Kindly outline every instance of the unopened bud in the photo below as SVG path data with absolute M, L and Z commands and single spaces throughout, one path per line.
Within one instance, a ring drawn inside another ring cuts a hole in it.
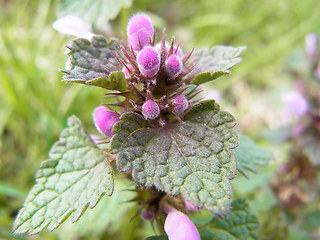
M 150 78 L 156 75 L 158 72 L 160 68 L 160 56 L 152 47 L 148 46 L 147 46 L 138 53 L 137 57 L 137 61 L 140 72 L 145 76 Z
M 112 131 L 114 124 L 120 120 L 119 115 L 116 113 L 104 107 L 100 106 L 94 110 L 93 117 L 96 128 L 98 131 L 107 137 L 111 137 L 115 134 Z
M 178 114 L 182 114 L 184 112 L 188 109 L 189 105 L 188 99 L 183 95 L 179 95 L 175 97 L 172 101 L 172 103 L 174 107 L 173 108 L 174 112 Z
M 177 55 L 171 55 L 165 62 L 165 67 L 166 71 L 170 77 L 178 77 L 181 73 L 183 69 L 183 64 L 181 58 Z
M 158 117 L 160 113 L 160 109 L 157 103 L 152 100 L 147 100 L 142 106 L 142 113 L 146 120 L 147 119 L 154 119 Z
M 145 220 L 149 221 L 153 219 L 154 217 L 154 212 L 150 210 L 146 209 L 144 209 L 141 214 L 141 217 Z
M 194 205 L 188 201 L 184 199 L 185 200 L 183 200 L 185 204 L 188 211 L 194 212 L 199 211 L 203 209 L 203 205 L 202 207 L 198 207 Z
M 141 49 L 145 46 L 150 44 L 154 34 L 154 29 L 150 20 L 146 15 L 142 14 L 137 14 L 132 16 L 129 20 L 127 27 L 128 44 L 135 50 L 139 51 Z

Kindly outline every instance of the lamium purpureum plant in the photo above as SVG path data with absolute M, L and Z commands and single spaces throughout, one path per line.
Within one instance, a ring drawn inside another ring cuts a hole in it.
M 298 55 L 291 61 L 292 63 L 289 67 L 289 72 L 291 77 L 295 82 L 295 90 L 283 93 L 282 100 L 285 103 L 286 107 L 283 113 L 283 119 L 286 126 L 276 130 L 282 133 L 287 132 L 282 139 L 292 144 L 286 163 L 280 166 L 277 177 L 273 179 L 272 187 L 280 203 L 296 217 L 309 214 L 301 209 L 305 205 L 318 204 L 316 200 L 319 190 L 317 177 L 320 169 L 320 150 L 319 146 L 320 142 L 320 76 L 320 43 L 319 38 L 316 34 L 310 33 L 305 37 L 305 48 L 303 53 Z
M 269 160 L 251 140 L 241 136 L 238 149 L 238 136 L 234 130 L 235 118 L 227 112 L 221 111 L 219 105 L 213 100 L 201 101 L 197 96 L 201 89 L 199 85 L 230 73 L 230 68 L 240 62 L 239 56 L 245 48 L 239 47 L 218 46 L 211 48 L 203 48 L 186 52 L 174 38 L 168 43 L 164 30 L 158 43 L 155 31 L 149 18 L 144 14 L 136 14 L 129 19 L 127 30 L 127 39 L 113 39 L 108 42 L 102 37 L 91 33 L 85 35 L 90 37 L 73 40 L 68 46 L 69 66 L 64 71 L 63 81 L 95 86 L 107 89 L 106 102 L 94 110 L 93 117 L 96 128 L 105 137 L 98 141 L 93 141 L 75 116 L 69 117 L 68 126 L 62 133 L 59 140 L 52 148 L 49 154 L 49 160 L 43 162 L 36 176 L 36 184 L 31 190 L 13 225 L 14 234 L 26 233 L 35 234 L 47 227 L 50 231 L 55 229 L 70 216 L 74 223 L 82 216 L 88 205 L 92 209 L 104 195 L 111 196 L 114 188 L 114 178 L 116 169 L 134 182 L 137 194 L 133 200 L 139 205 L 137 212 L 146 220 L 158 221 L 160 227 L 159 232 L 167 235 L 170 240 L 191 239 L 216 239 L 229 233 L 240 239 L 256 239 L 257 219 L 250 213 L 247 205 L 243 199 L 234 200 L 231 204 L 232 190 L 231 180 L 236 177 L 238 171 L 246 175 L 246 170 L 256 170 L 257 163 L 254 158 Z M 214 215 L 199 223 L 191 221 L 188 215 L 194 211 L 205 211 Z M 107 143 L 104 147 L 98 146 L 100 142 Z

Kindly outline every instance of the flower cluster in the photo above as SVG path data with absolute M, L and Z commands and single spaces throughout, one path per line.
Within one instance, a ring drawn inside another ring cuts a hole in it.
M 118 51 L 113 53 L 115 58 L 122 67 L 121 71 L 123 72 L 128 86 L 128 92 L 114 93 L 110 93 L 111 96 L 124 96 L 127 100 L 113 105 L 121 107 L 126 111 L 133 110 L 142 114 L 146 120 L 155 126 L 163 127 L 164 125 L 176 122 L 183 122 L 183 116 L 191 107 L 193 103 L 191 99 L 196 96 L 199 92 L 198 88 L 187 86 L 190 81 L 189 74 L 196 67 L 188 62 L 192 51 L 184 55 L 181 50 L 179 44 L 175 45 L 174 37 L 169 45 L 165 40 L 165 32 L 163 32 L 161 41 L 155 45 L 155 32 L 149 17 L 143 14 L 136 14 L 131 17 L 128 23 L 127 30 L 127 41 L 123 41 L 118 47 Z M 105 121 L 99 121 L 94 117 L 97 128 L 100 129 L 106 128 L 98 124 L 104 124 Z M 111 115 L 105 112 L 105 117 L 108 119 Z M 109 123 L 114 121 L 105 120 Z M 106 133 L 105 136 L 110 137 Z

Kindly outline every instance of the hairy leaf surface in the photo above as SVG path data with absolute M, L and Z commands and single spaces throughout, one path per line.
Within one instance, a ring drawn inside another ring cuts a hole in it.
M 97 24 L 101 26 L 105 24 L 110 20 L 114 19 L 118 14 L 121 9 L 125 7 L 130 7 L 132 3 L 132 0 L 61 0 L 58 5 L 59 11 L 59 15 L 63 16 L 68 15 L 74 15 L 78 16 L 91 23 Z
M 235 154 L 231 149 L 237 147 L 237 136 L 232 128 L 235 124 L 234 118 L 228 112 L 221 112 L 218 105 L 213 101 L 206 101 L 195 105 L 184 118 L 185 124 L 176 123 L 172 126 L 158 129 L 152 128 L 141 115 L 134 113 L 126 113 L 121 117 L 121 121 L 116 124 L 114 128 L 115 135 L 112 139 L 111 148 L 114 153 L 118 153 L 117 162 L 121 171 L 132 171 L 133 180 L 140 186 L 149 187 L 155 186 L 159 190 L 164 191 L 174 196 L 180 195 L 196 206 L 203 206 L 218 215 L 224 216 L 229 211 L 232 188 L 230 180 L 235 177 L 237 169 Z
M 207 225 L 200 227 L 200 231 L 201 239 L 206 240 L 254 240 L 258 239 L 257 231 L 259 224 L 257 217 L 255 215 L 251 214 L 248 206 L 244 199 L 236 199 L 231 204 L 231 211 L 224 220 L 217 217 L 214 217 Z
M 132 209 L 137 209 L 137 202 L 131 200 L 136 197 L 136 192 L 131 190 L 135 188 L 133 181 L 127 178 L 122 175 L 114 175 L 114 191 L 111 197 L 103 197 L 97 206 L 91 210 L 85 212 L 76 224 L 69 222 L 65 222 L 59 229 L 58 235 L 60 236 L 60 239 L 73 240 L 75 235 L 79 238 L 84 238 L 90 236 L 91 239 L 101 239 L 105 234 L 106 229 L 108 229 L 108 235 L 116 234 L 116 233 L 132 224 L 132 222 L 127 219 L 128 213 L 133 213 Z
M 216 46 L 210 49 L 208 48 L 201 48 L 194 51 L 193 55 L 196 60 L 196 69 L 192 72 L 190 76 L 194 77 L 192 83 L 198 85 L 206 82 L 211 81 L 223 75 L 231 73 L 230 68 L 239 63 L 242 59 L 238 56 L 247 48 L 245 47 L 218 46 Z
M 245 176 L 248 177 L 248 173 L 247 171 L 249 170 L 253 172 L 257 172 L 258 170 L 258 166 L 265 165 L 273 158 L 273 154 L 268 150 L 259 146 L 255 143 L 248 137 L 241 134 L 239 134 L 239 145 L 234 151 L 236 155 L 238 164 L 238 168 L 241 173 Z
M 31 190 L 25 202 L 23 207 L 19 212 L 14 222 L 13 229 L 15 234 L 27 232 L 31 234 L 35 234 L 39 232 L 47 226 L 50 231 L 56 228 L 71 215 L 73 223 L 78 220 L 88 206 L 92 208 L 96 205 L 103 195 L 111 195 L 113 191 L 113 184 L 112 169 L 108 162 L 104 153 L 96 147 L 90 136 L 85 131 L 80 121 L 74 115 L 68 119 L 68 128 L 64 129 L 61 134 L 58 142 L 54 144 L 49 154 L 50 159 L 42 163 L 36 175 L 36 184 Z
M 122 91 L 126 90 L 126 82 L 123 76 L 118 72 L 111 74 L 110 73 L 121 69 L 112 53 L 116 48 L 116 41 L 112 40 L 108 44 L 103 37 L 98 36 L 94 36 L 91 41 L 83 38 L 73 40 L 68 47 L 69 51 L 67 52 L 70 62 L 70 68 L 63 71 L 67 74 L 62 77 L 64 81 L 80 83 L 97 86 L 112 90 L 117 90 Z

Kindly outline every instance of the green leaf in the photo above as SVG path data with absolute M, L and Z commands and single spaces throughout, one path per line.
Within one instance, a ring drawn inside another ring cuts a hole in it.
M 20 234 L 28 231 L 31 234 L 35 234 L 41 231 L 47 226 L 50 231 L 56 228 L 71 215 L 72 222 L 76 222 L 88 207 L 93 208 L 105 194 L 111 195 L 113 191 L 113 184 L 112 169 L 108 162 L 104 153 L 96 147 L 90 136 L 85 131 L 80 121 L 74 115 L 68 119 L 68 128 L 64 129 L 61 134 L 58 142 L 55 143 L 49 153 L 49 160 L 43 162 L 40 167 L 36 175 L 36 184 L 31 190 L 25 202 L 23 207 L 19 212 L 13 225 L 14 234 Z
M 70 69 L 63 70 L 67 74 L 63 76 L 63 81 L 80 83 L 97 86 L 112 90 L 126 90 L 126 83 L 123 76 L 118 72 L 111 74 L 111 72 L 120 70 L 121 66 L 117 62 L 112 53 L 116 48 L 117 43 L 114 39 L 108 43 L 106 41 L 102 36 L 94 36 L 91 41 L 83 38 L 73 40 L 68 47 L 69 51 L 68 53 L 71 65 Z
M 202 240 L 253 240 L 258 238 L 256 231 L 258 229 L 259 223 L 257 218 L 255 215 L 251 214 L 248 206 L 244 199 L 237 199 L 232 202 L 231 207 L 231 211 L 224 220 L 215 216 L 211 222 L 204 226 L 198 226 L 200 234 Z
M 94 0 L 61 0 L 58 6 L 58 11 L 60 16 L 70 15 L 75 15 L 80 17 L 89 22 L 94 23 L 100 26 L 102 26 L 110 20 L 114 19 L 118 14 L 121 8 L 129 8 L 132 4 L 132 0 L 98 0 L 100 1 Z
M 210 49 L 208 48 L 201 48 L 194 51 L 193 55 L 196 60 L 196 69 L 191 73 L 195 76 L 192 82 L 194 84 L 199 85 L 206 82 L 211 81 L 223 75 L 231 73 L 229 69 L 240 62 L 241 58 L 238 57 L 247 47 L 240 47 L 220 46 L 216 46 Z
M 104 78 L 100 78 L 92 80 L 86 82 L 87 84 L 97 86 L 108 89 L 114 90 L 123 91 L 127 90 L 127 85 L 124 73 L 120 71 L 111 72 L 108 79 Z
M 114 175 L 115 185 L 115 189 L 111 197 L 102 198 L 98 205 L 93 209 L 89 211 L 86 211 L 76 224 L 72 224 L 71 222 L 67 222 L 60 227 L 58 234 L 60 238 L 65 240 L 70 239 L 74 239 L 76 235 L 83 240 L 86 236 L 90 236 L 90 239 L 101 239 L 107 229 L 108 234 L 115 234 L 120 231 L 122 231 L 126 224 L 131 224 L 128 214 L 132 208 L 137 209 L 137 202 L 131 200 L 136 197 L 136 191 L 132 191 L 135 187 L 132 181 L 126 178 L 122 175 L 120 176 Z
M 124 113 L 114 128 L 115 135 L 112 139 L 111 148 L 114 153 L 118 153 L 117 162 L 121 171 L 132 171 L 132 176 L 137 185 L 147 187 L 155 186 L 159 190 L 174 196 L 180 195 L 196 206 L 203 206 L 218 215 L 225 216 L 229 210 L 232 193 L 232 186 L 230 180 L 236 176 L 236 159 L 234 153 L 231 149 L 237 147 L 237 136 L 231 128 L 236 124 L 233 116 L 226 112 L 221 112 L 218 105 L 213 100 L 200 103 L 194 106 L 184 118 L 185 124 L 178 123 L 162 128 L 152 128 L 142 116 L 136 113 Z
M 248 177 L 248 173 L 247 170 L 254 171 L 252 172 L 257 172 L 258 170 L 258 166 L 261 165 L 266 165 L 273 157 L 273 155 L 269 150 L 262 148 L 256 144 L 248 137 L 241 134 L 239 134 L 239 145 L 234 151 L 236 155 L 238 164 L 238 169 L 244 176 Z

